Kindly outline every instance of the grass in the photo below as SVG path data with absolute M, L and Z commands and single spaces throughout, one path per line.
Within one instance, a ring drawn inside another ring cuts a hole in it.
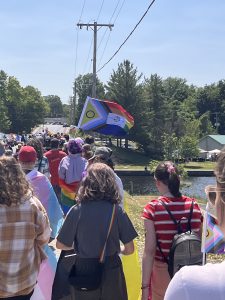
M 113 152 L 112 158 L 116 165 L 116 169 L 124 170 L 128 169 L 129 170 L 144 170 L 145 166 L 149 166 L 150 163 L 152 159 L 148 156 L 141 152 L 137 150 L 127 149 L 117 147 L 113 145 L 114 146 L 109 146 L 112 148 Z M 184 164 L 179 164 L 182 166 L 187 170 L 213 170 L 215 165 L 215 162 L 206 161 L 204 162 L 188 162 Z
M 140 262 L 143 254 L 145 238 L 144 237 L 144 232 L 143 219 L 142 221 L 141 216 L 144 206 L 150 201 L 156 198 L 156 196 L 132 196 L 126 192 L 125 195 L 125 199 L 128 206 L 128 212 L 130 219 L 131 219 L 134 226 L 137 231 L 139 236 L 136 240 L 137 242 L 138 252 L 140 260 Z M 224 259 L 224 255 L 221 255 L 207 254 L 207 262 L 218 263 L 218 262 L 222 262 Z M 202 200 L 198 200 L 199 205 L 204 203 Z
M 202 170 L 213 170 L 215 167 L 215 162 L 207 161 L 203 162 L 189 162 L 185 164 L 182 164 L 185 169 L 188 170 L 197 170 L 195 169 Z

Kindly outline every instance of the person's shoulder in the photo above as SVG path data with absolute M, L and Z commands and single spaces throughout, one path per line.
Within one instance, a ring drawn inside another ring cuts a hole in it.
M 37 212 L 41 212 L 45 215 L 47 215 L 46 211 L 41 202 L 38 198 L 32 195 L 30 195 L 28 201 L 28 202 L 33 210 L 33 211 Z
M 212 287 L 220 283 L 215 280 L 215 278 L 219 279 L 221 276 L 224 280 L 225 278 L 225 262 L 221 262 L 223 263 L 219 263 L 215 264 L 209 263 L 203 266 L 193 265 L 195 266 L 186 266 L 181 269 L 174 277 L 174 281 L 175 280 L 179 281 L 181 277 L 184 285 L 185 284 L 186 287 L 198 286 L 200 288 L 203 284 L 206 288 L 208 286 Z M 224 284 L 224 288 L 225 290 L 225 286 Z
M 44 156 L 48 158 L 48 156 L 51 156 L 52 152 L 53 151 L 49 150 L 48 151 L 44 153 Z
M 60 150 L 59 151 L 60 156 L 64 157 L 68 155 L 64 152 L 65 151 Z
M 160 200 L 157 198 L 155 198 L 147 202 L 147 205 L 146 203 L 145 208 L 153 207 L 151 208 L 153 208 L 157 206 L 158 205 L 160 205 Z

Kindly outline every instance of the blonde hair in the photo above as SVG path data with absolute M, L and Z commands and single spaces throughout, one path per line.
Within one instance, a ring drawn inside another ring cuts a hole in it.
M 20 165 L 16 160 L 16 159 L 12 157 L 2 156 L 0 159 L 0 204 L 4 204 L 10 207 L 12 204 L 17 205 L 23 202 L 25 197 L 32 193 L 32 190 Z
M 100 200 L 107 201 L 113 203 L 121 203 L 121 198 L 118 191 L 118 187 L 116 183 L 115 176 L 113 171 L 110 167 L 105 164 L 101 163 L 95 163 L 90 165 L 87 171 L 87 175 L 83 179 L 80 187 L 78 191 L 77 200 L 79 202 L 85 201 Z

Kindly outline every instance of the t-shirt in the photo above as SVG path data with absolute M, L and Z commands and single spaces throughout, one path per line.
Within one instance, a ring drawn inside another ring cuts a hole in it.
M 49 163 L 49 169 L 51 176 L 51 181 L 52 185 L 59 185 L 59 179 L 58 170 L 59 164 L 62 158 L 66 156 L 66 153 L 57 149 L 54 150 L 50 150 L 44 154 L 47 158 Z
M 123 209 L 124 205 L 124 193 L 123 184 L 121 178 L 115 173 L 114 173 L 117 186 L 119 191 L 119 195 L 121 196 L 121 201 L 120 205 Z
M 150 220 L 154 222 L 155 229 L 156 235 L 161 247 L 162 251 L 166 257 L 168 256 L 172 243 L 173 238 L 177 231 L 177 227 L 162 204 L 161 204 L 157 198 L 148 203 L 145 207 L 142 216 L 142 218 Z M 177 221 L 181 220 L 182 229 L 185 231 L 187 230 L 187 224 L 190 212 L 192 201 L 194 201 L 193 214 L 192 213 L 191 226 L 193 231 L 198 233 L 201 227 L 202 217 L 201 211 L 198 205 L 194 199 L 184 196 L 176 198 L 160 197 L 161 201 L 165 202 L 172 214 Z M 157 246 L 155 260 L 165 261 L 161 254 Z
M 201 300 L 199 299 L 208 300 L 225 300 L 225 262 L 215 264 L 207 264 L 203 266 L 186 266 L 182 268 L 179 272 L 177 272 L 170 283 L 166 292 L 164 300 Z
M 100 252 L 102 251 L 106 238 L 111 218 L 112 210 L 113 207 L 111 203 L 103 200 L 99 201 L 92 201 L 94 200 L 76 205 L 71 208 L 67 215 L 63 225 L 57 238 L 58 241 L 69 247 L 74 243 L 75 252 L 81 257 L 86 258 L 95 258 L 100 257 Z M 107 243 L 105 256 L 110 256 L 120 252 L 120 240 L 124 245 L 138 236 L 129 218 L 119 205 L 116 205 L 116 209 L 114 222 Z

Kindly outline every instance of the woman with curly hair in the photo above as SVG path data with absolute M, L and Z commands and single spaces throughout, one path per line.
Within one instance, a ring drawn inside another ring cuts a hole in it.
M 77 255 L 77 259 L 75 263 L 78 273 L 90 272 L 93 267 L 93 263 L 99 258 L 105 242 L 113 207 L 115 203 L 115 217 L 107 242 L 104 267 L 102 281 L 100 287 L 92 291 L 84 291 L 74 290 L 74 296 L 76 300 L 81 300 L 90 299 L 95 300 L 99 299 L 112 300 L 128 300 L 125 280 L 119 253 L 126 255 L 132 254 L 134 250 L 133 239 L 138 236 L 130 220 L 127 215 L 118 204 L 121 200 L 116 183 L 113 171 L 110 167 L 102 163 L 95 163 L 88 168 L 87 174 L 83 179 L 77 195 L 77 205 L 73 206 L 67 215 L 57 239 L 56 247 L 60 249 L 67 250 L 74 248 Z M 120 241 L 124 244 L 120 246 Z
M 40 265 L 42 260 L 46 258 L 43 250 L 43 246 L 48 243 L 50 236 L 50 230 L 48 218 L 44 208 L 38 199 L 33 196 L 33 192 L 29 184 L 21 167 L 13 157 L 1 156 L 0 161 L 0 249 L 0 299 L 15 300 L 27 300 L 31 298 L 36 283 Z

